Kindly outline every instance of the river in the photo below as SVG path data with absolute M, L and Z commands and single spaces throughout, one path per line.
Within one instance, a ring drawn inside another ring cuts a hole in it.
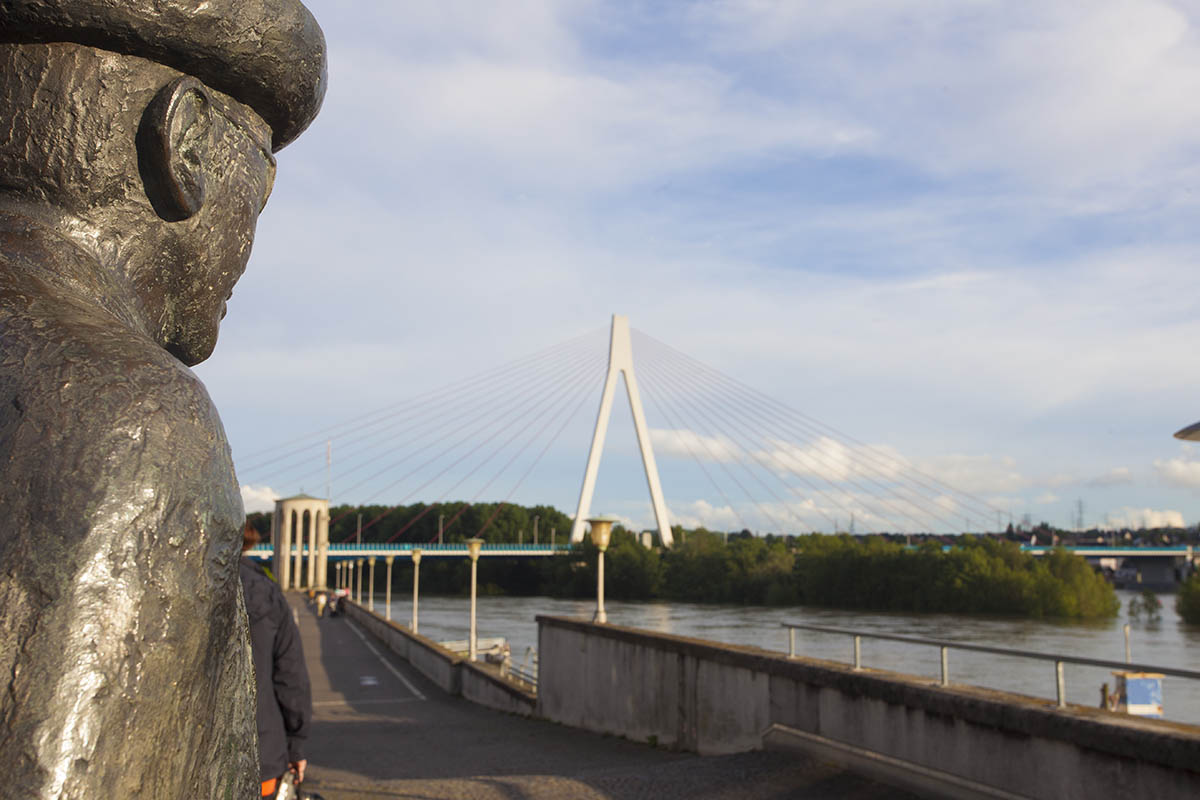
M 1173 595 L 1160 595 L 1163 606 L 1159 622 L 1129 619 L 1126 611 L 1134 592 L 1118 591 L 1123 610 L 1117 619 L 1084 622 L 1036 620 L 944 614 L 877 613 L 805 607 L 772 607 L 694 604 L 669 602 L 606 602 L 609 623 L 733 644 L 750 645 L 787 652 L 787 634 L 781 623 L 792 622 L 939 639 L 1031 651 L 1123 661 L 1124 655 L 1123 623 L 1130 622 L 1133 661 L 1146 664 L 1200 670 L 1200 626 L 1187 626 L 1176 615 Z M 478 598 L 477 624 L 479 637 L 503 636 L 509 641 L 514 662 L 520 665 L 537 642 L 537 614 L 591 618 L 594 602 L 535 597 L 488 597 Z M 1051 699 L 1056 695 L 1053 663 L 957 651 L 949 651 L 950 680 Z M 863 666 L 937 678 L 939 671 L 938 648 L 863 639 Z M 420 632 L 438 641 L 467 638 L 469 601 L 465 597 L 423 596 L 420 601 Z M 1165 718 L 1200 726 L 1200 680 L 1164 678 Z M 1069 702 L 1098 706 L 1100 684 L 1114 682 L 1109 670 L 1067 664 L 1064 669 Z M 852 643 L 848 636 L 798 632 L 798 654 L 848 663 L 852 658 Z M 393 598 L 393 620 L 406 623 L 412 618 L 410 597 Z M 379 596 L 375 608 L 383 613 L 383 596 Z

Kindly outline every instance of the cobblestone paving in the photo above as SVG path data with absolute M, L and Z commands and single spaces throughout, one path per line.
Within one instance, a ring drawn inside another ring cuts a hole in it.
M 896 789 L 849 773 L 834 766 L 786 753 L 760 752 L 703 758 L 488 710 L 440 691 L 345 618 L 317 618 L 297 595 L 292 595 L 314 691 L 314 731 L 308 748 L 310 765 L 305 787 L 331 800 L 406 798 L 429 800 L 667 800 L 698 797 L 707 800 L 781 800 L 785 798 L 844 798 L 851 800 L 911 797 Z

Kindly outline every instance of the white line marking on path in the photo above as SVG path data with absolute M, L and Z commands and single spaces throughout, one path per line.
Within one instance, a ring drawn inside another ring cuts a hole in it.
M 411 698 L 395 698 L 381 699 L 359 700 L 334 700 L 313 702 L 313 707 L 340 706 L 386 704 L 398 704 L 412 702 L 417 702 L 424 698 L 409 697 Z
M 349 619 L 347 620 L 350 630 L 356 634 L 367 648 L 398 678 L 402 681 L 415 696 L 421 700 L 426 700 L 425 696 L 400 672 L 367 640 L 363 633 L 359 631 L 358 626 Z

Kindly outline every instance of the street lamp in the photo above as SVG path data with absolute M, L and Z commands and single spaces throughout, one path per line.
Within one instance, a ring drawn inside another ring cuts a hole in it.
M 419 592 L 419 566 L 423 552 L 419 548 L 414 548 L 411 553 L 414 568 L 412 614 L 411 629 L 414 634 L 418 634 L 418 614 Z
M 597 607 L 592 622 L 607 624 L 607 617 L 604 605 L 604 556 L 610 541 L 612 525 L 618 519 L 609 515 L 588 519 L 592 543 L 598 548 L 597 593 Z
M 468 555 L 471 561 L 470 576 L 470 609 L 468 651 L 469 660 L 473 662 L 477 660 L 476 615 L 477 580 L 477 564 L 483 542 L 481 538 L 475 537 L 466 540 Z

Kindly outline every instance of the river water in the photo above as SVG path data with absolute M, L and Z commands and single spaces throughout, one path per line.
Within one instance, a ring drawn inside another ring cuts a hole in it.
M 1200 671 L 1200 626 L 1186 626 L 1175 612 L 1173 595 L 1160 595 L 1163 606 L 1159 622 L 1129 619 L 1126 611 L 1134 592 L 1118 591 L 1123 610 L 1117 619 L 1085 622 L 1053 621 L 941 614 L 876 613 L 804 607 L 770 607 L 692 604 L 671 602 L 605 603 L 611 624 L 787 652 L 787 632 L 780 624 L 790 622 L 947 640 L 1022 650 L 1124 661 L 1124 623 L 1131 624 L 1132 659 L 1139 663 Z M 533 597 L 479 597 L 476 623 L 479 637 L 506 637 L 515 663 L 520 665 L 537 643 L 537 614 L 591 618 L 595 602 Z M 1055 697 L 1054 663 L 950 650 L 949 673 L 952 681 L 1051 699 Z M 939 672 L 939 649 L 901 643 L 862 639 L 862 665 L 937 679 Z M 465 597 L 421 596 L 419 632 L 439 641 L 467 638 L 469 602 Z M 1163 692 L 1166 719 L 1200 725 L 1200 680 L 1165 677 Z M 1066 664 L 1065 678 L 1069 702 L 1099 706 L 1099 685 L 1114 682 L 1110 670 Z M 846 636 L 797 631 L 797 654 L 848 663 L 852 661 L 852 640 Z M 393 597 L 392 619 L 406 624 L 411 618 L 411 599 Z M 375 609 L 383 613 L 383 597 L 378 596 Z

